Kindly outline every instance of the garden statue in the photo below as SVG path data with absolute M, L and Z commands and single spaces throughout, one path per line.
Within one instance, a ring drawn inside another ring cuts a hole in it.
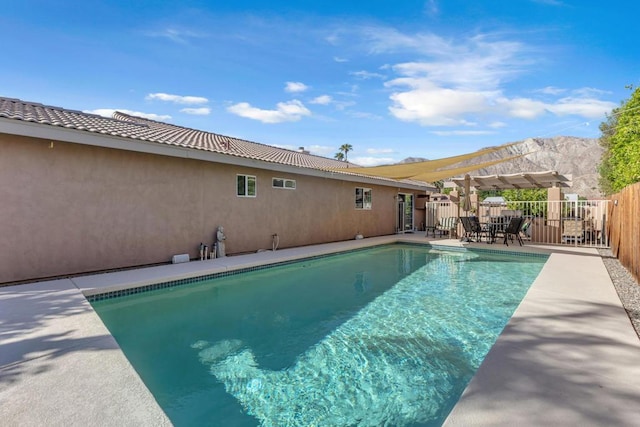
M 222 226 L 217 227 L 216 238 L 216 257 L 220 258 L 221 257 L 225 257 L 226 255 L 225 243 L 226 237 L 224 233 L 224 230 Z

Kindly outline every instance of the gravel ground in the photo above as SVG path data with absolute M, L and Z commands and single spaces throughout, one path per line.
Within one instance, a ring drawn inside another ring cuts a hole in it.
M 622 303 L 640 339 L 640 285 L 620 262 L 613 256 L 610 249 L 599 249 L 599 252 L 606 267 Z

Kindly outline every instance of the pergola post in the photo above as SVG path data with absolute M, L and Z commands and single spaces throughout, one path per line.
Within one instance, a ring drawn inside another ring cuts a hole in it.
M 480 207 L 479 203 L 480 203 L 478 194 L 474 191 L 469 195 L 472 209 L 476 216 L 479 216 L 479 211 L 480 213 L 479 207 Z
M 551 240 L 550 243 L 559 243 L 562 231 L 561 229 L 562 225 L 562 202 L 564 198 L 561 188 L 556 186 L 548 188 L 547 207 L 547 225 L 548 235 Z
M 461 202 L 460 194 L 459 190 L 456 188 L 449 193 L 449 200 L 453 203 L 457 204 L 458 206 L 457 213 L 459 216 L 460 210 L 460 200 Z

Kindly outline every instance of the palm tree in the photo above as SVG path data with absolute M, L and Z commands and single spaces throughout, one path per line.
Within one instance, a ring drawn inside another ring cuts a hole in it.
M 339 151 L 341 152 L 337 152 L 334 156 L 334 158 L 340 161 L 343 161 L 345 157 L 343 153 L 343 152 Z
M 351 144 L 342 144 L 344 145 L 340 146 L 339 150 L 344 153 L 344 161 L 348 161 L 348 152 L 353 150 L 353 148 Z

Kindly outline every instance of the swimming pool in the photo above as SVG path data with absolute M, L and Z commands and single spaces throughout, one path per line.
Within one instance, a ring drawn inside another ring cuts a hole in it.
M 269 426 L 303 425 L 422 426 L 441 425 L 545 262 L 547 257 L 498 254 L 479 251 L 438 251 L 426 246 L 396 244 L 322 258 L 123 297 L 91 303 L 174 425 Z

